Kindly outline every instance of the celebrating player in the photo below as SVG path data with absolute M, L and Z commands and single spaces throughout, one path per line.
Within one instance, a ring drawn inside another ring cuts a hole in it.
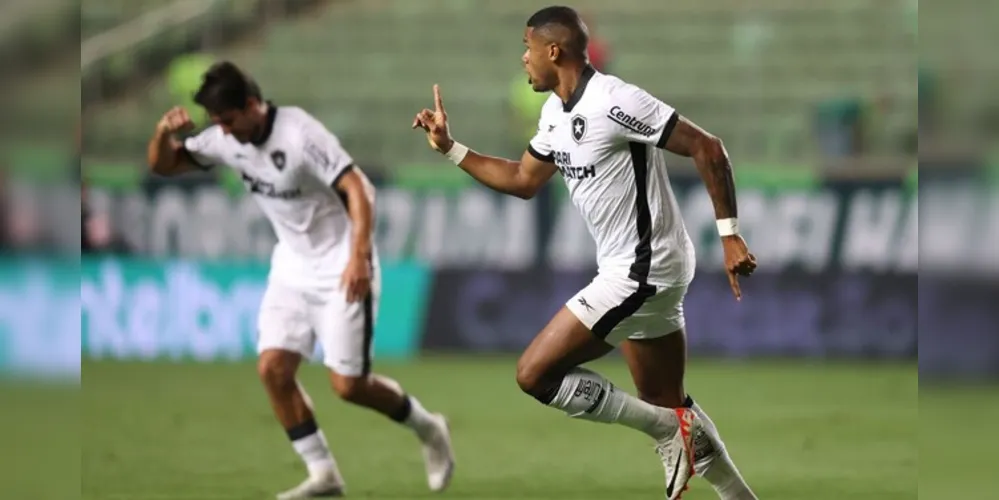
M 695 270 L 695 255 L 667 177 L 664 149 L 694 159 L 713 201 L 730 284 L 737 299 L 742 298 L 737 277 L 751 275 L 757 264 L 738 232 L 736 198 L 730 162 L 721 142 L 642 89 L 595 70 L 587 61 L 587 29 L 575 11 L 566 7 L 548 7 L 528 19 L 524 40 L 526 48 L 522 61 L 535 92 L 553 91 L 542 109 L 538 130 L 519 162 L 479 154 L 452 139 L 439 87 L 434 86 L 434 110 L 423 109 L 411 124 L 426 131 L 430 145 L 483 184 L 495 190 L 528 200 L 557 172 L 561 174 L 597 245 L 599 272 L 593 281 L 565 304 L 520 357 L 516 378 L 521 389 L 546 405 L 563 410 L 571 417 L 628 426 L 652 436 L 666 471 L 666 498 L 679 499 L 693 473 L 701 474 L 725 500 L 756 499 L 731 460 L 712 422 L 683 389 L 686 354 L 683 300 Z M 637 387 L 638 398 L 617 389 L 604 376 L 579 366 L 606 354 L 619 344 Z
M 430 413 L 413 397 L 404 393 L 397 382 L 371 373 L 371 343 L 380 290 L 379 264 L 372 240 L 374 188 L 336 138 L 308 112 L 296 107 L 279 107 L 263 100 L 258 84 L 230 62 L 220 62 L 208 70 L 194 100 L 207 111 L 214 124 L 197 135 L 180 142 L 173 135 L 194 128 L 184 108 L 169 110 L 159 123 L 148 148 L 148 160 L 154 172 L 167 176 L 223 164 L 236 169 L 274 228 L 278 241 L 273 252 L 268 283 L 259 314 L 258 370 L 277 418 L 308 468 L 309 477 L 297 487 L 277 496 L 282 499 L 343 496 L 345 485 L 334 458 L 313 414 L 311 401 L 295 377 L 302 359 L 311 355 L 316 338 L 321 343 L 333 388 L 344 400 L 374 410 L 412 429 L 422 442 L 429 487 L 436 492 L 447 488 L 454 465 L 449 432 L 443 415 Z

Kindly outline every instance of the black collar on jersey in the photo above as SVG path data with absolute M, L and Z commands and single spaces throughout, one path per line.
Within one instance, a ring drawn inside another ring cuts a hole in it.
M 273 131 L 273 129 L 276 118 L 278 108 L 272 101 L 266 101 L 268 107 L 266 120 L 264 124 L 264 127 L 260 135 L 252 140 L 251 143 L 256 146 L 261 146 L 267 142 Z
M 572 111 L 574 107 L 581 99 L 590 80 L 596 72 L 595 68 L 588 63 L 584 68 L 577 83 L 577 86 L 570 98 L 567 102 L 563 103 L 563 111 L 567 113 Z

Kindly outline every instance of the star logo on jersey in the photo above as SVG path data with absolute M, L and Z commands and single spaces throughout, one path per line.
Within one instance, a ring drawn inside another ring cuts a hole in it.
M 286 154 L 282 151 L 278 150 L 271 153 L 270 157 L 275 166 L 279 171 L 283 171 L 286 163 Z
M 571 130 L 572 136 L 575 142 L 580 143 L 585 136 L 587 129 L 587 121 L 585 117 L 581 115 L 574 115 L 571 120 L 572 132 Z

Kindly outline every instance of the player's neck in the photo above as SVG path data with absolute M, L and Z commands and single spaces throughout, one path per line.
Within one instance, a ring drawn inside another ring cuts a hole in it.
M 559 75 L 559 82 L 553 92 L 559 96 L 563 103 L 567 103 L 572 100 L 584 77 L 582 76 L 587 72 L 591 65 L 587 62 L 581 62 L 570 67 L 566 67 Z
M 260 103 L 258 107 L 259 117 L 259 123 L 253 134 L 253 137 L 251 143 L 257 146 L 262 145 L 270 135 L 272 126 L 271 122 L 272 118 L 272 108 L 273 104 L 265 101 Z

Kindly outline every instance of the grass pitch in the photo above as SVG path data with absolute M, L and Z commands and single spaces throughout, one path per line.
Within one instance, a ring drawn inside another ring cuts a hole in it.
M 744 362 L 692 360 L 687 388 L 716 421 L 739 467 L 761 498 L 771 500 L 911 499 L 916 497 L 919 442 L 916 365 L 808 364 L 797 362 Z M 83 366 L 81 493 L 85 500 L 222 499 L 267 499 L 304 478 L 304 470 L 272 415 L 252 364 L 134 364 L 86 361 Z M 662 469 L 649 440 L 625 428 L 572 420 L 520 393 L 514 381 L 514 358 L 428 357 L 408 364 L 376 363 L 376 370 L 396 378 L 429 409 L 446 412 L 451 422 L 458 465 L 452 486 L 442 499 L 654 499 L 663 497 Z M 337 401 L 330 391 L 321 367 L 306 366 L 301 377 L 315 402 L 318 417 L 344 473 L 351 498 L 416 499 L 438 497 L 426 490 L 418 444 L 410 433 L 381 416 Z M 623 361 L 611 359 L 592 365 L 625 389 L 632 389 Z M 687 500 L 709 500 L 717 497 L 702 479 L 694 479 Z

